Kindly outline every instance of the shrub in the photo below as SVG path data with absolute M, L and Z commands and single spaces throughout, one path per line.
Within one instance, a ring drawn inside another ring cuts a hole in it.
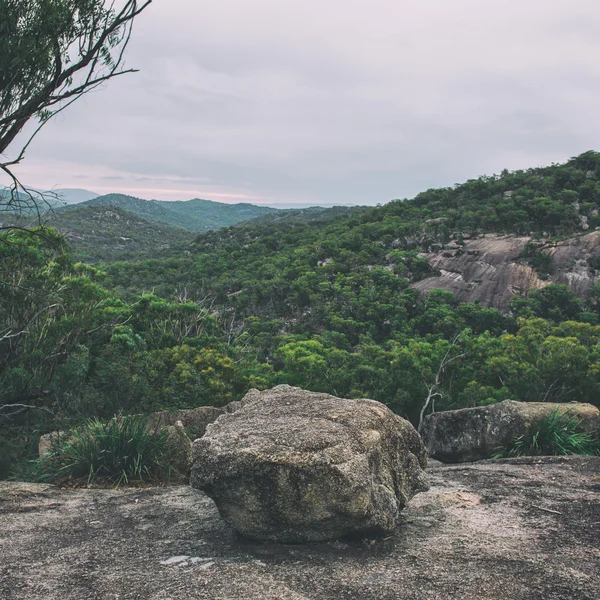
M 89 483 L 100 477 L 118 485 L 132 481 L 168 479 L 175 471 L 172 464 L 173 450 L 166 431 L 158 433 L 148 429 L 147 420 L 139 417 L 119 417 L 105 423 L 98 420 L 91 420 L 85 425 L 74 430 L 67 436 L 62 436 L 55 442 L 50 455 L 39 460 L 44 479 L 56 480 L 65 479 L 84 480 Z
M 532 423 L 527 433 L 516 438 L 510 446 L 501 450 L 492 458 L 501 458 L 525 456 L 539 456 L 544 455 L 548 456 L 571 455 L 600 455 L 600 440 L 591 433 L 582 430 L 582 419 L 575 414 L 571 409 L 561 413 L 559 409 L 555 409 L 551 414 Z

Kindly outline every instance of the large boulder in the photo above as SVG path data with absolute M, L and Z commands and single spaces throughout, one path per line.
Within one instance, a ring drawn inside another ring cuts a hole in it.
M 194 442 L 191 485 L 206 492 L 215 502 L 224 520 L 244 536 L 254 539 L 293 543 L 326 540 L 353 534 L 379 534 L 394 531 L 401 510 L 416 493 L 428 489 L 425 473 L 426 451 L 419 435 L 410 423 L 394 414 L 386 406 L 371 400 L 345 400 L 326 394 L 309 392 L 285 385 L 263 392 L 251 390 L 235 411 L 223 415 L 208 427 L 205 436 Z
M 443 462 L 468 462 L 488 458 L 500 449 L 510 445 L 516 437 L 526 434 L 533 422 L 550 415 L 557 410 L 561 414 L 570 410 L 582 420 L 582 429 L 600 435 L 600 411 L 591 404 L 575 403 L 564 404 L 546 403 L 529 403 L 507 400 L 496 404 L 486 406 L 434 413 L 426 417 L 423 424 L 422 434 L 430 456 Z

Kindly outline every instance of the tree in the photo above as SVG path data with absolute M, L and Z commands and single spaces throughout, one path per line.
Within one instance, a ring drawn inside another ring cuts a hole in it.
M 67 390 L 75 387 L 72 369 L 95 340 L 101 345 L 110 331 L 130 320 L 127 308 L 124 304 L 114 300 L 97 282 L 101 275 L 96 269 L 80 264 L 74 264 L 65 239 L 52 229 L 25 232 L 17 230 L 1 234 L 5 243 L 0 243 L 0 422 L 12 414 L 19 414 L 28 405 L 49 402 L 59 380 L 63 381 Z
M 435 398 L 443 398 L 442 383 L 442 378 L 445 371 L 448 366 L 455 361 L 465 357 L 466 353 L 455 354 L 455 350 L 458 346 L 459 340 L 462 334 L 458 334 L 448 346 L 447 350 L 441 359 L 434 374 L 432 369 L 431 375 L 434 375 L 432 379 L 427 380 L 423 374 L 423 382 L 427 392 L 427 396 L 424 402 L 419 415 L 419 420 L 417 430 L 421 431 L 425 414 L 431 404 L 431 412 L 435 412 Z
M 0 211 L 39 212 L 39 204 L 45 201 L 43 194 L 27 188 L 14 175 L 12 167 L 21 162 L 34 137 L 49 120 L 82 96 L 110 79 L 135 70 L 124 68 L 124 52 L 130 39 L 133 21 L 153 0 L 125 0 L 118 2 L 103 0 L 0 0 L 0 157 L 5 157 L 8 149 L 17 148 L 11 157 L 0 162 L 0 169 L 11 181 L 10 193 L 0 194 Z M 29 121 L 36 121 L 35 125 L 22 141 L 20 135 Z
M 393 343 L 392 348 L 392 359 L 390 363 L 391 369 L 397 381 L 398 389 L 404 390 L 404 402 L 392 405 L 395 411 L 403 414 L 420 430 L 427 411 L 436 412 L 436 401 L 451 396 L 452 378 L 451 364 L 458 368 L 458 362 L 467 355 L 463 345 L 464 338 L 470 335 L 469 330 L 465 330 L 454 337 L 451 341 L 440 339 L 430 342 L 424 341 L 417 337 L 408 339 L 406 343 Z M 427 395 L 422 401 L 424 391 Z

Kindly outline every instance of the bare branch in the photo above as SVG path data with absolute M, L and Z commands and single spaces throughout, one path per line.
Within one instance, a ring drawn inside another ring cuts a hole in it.
M 447 366 L 453 362 L 466 356 L 466 352 L 450 357 L 451 353 L 458 343 L 460 338 L 464 332 L 461 332 L 455 336 L 442 359 L 437 370 L 433 384 L 428 387 L 424 380 L 427 391 L 427 396 L 420 412 L 417 430 L 421 432 L 425 414 L 430 405 L 432 406 L 432 412 L 435 412 L 435 398 L 443 398 L 443 394 L 440 390 L 442 376 Z
M 14 404 L 10 404 L 0 405 L 0 418 L 8 420 L 11 420 L 12 418 L 29 410 L 41 410 L 46 412 L 54 416 L 54 414 L 49 408 L 43 407 L 27 404 L 16 403 Z

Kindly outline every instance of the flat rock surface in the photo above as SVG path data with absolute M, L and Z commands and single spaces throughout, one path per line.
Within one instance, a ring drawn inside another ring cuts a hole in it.
M 394 536 L 381 540 L 354 540 L 298 545 L 246 542 L 225 525 L 211 499 L 188 487 L 62 491 L 52 487 L 4 483 L 0 485 L 0 597 L 4 600 L 81 600 L 104 599 L 137 600 L 318 600 L 473 600 L 597 600 L 600 596 L 600 458 L 523 459 L 444 466 L 434 461 L 429 470 L 432 489 L 415 497 L 402 514 L 401 524 Z

